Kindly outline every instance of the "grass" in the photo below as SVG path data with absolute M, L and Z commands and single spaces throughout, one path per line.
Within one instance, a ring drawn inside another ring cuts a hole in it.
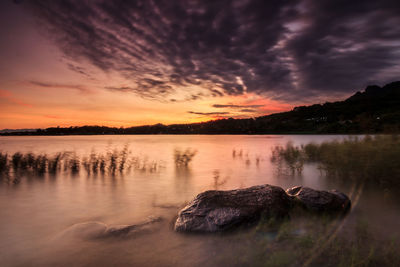
M 197 150 L 193 150 L 189 148 L 188 148 L 185 150 L 175 149 L 174 152 L 174 157 L 175 165 L 178 167 L 186 167 L 192 160 L 197 153 Z
M 146 158 L 132 156 L 126 145 L 122 150 L 115 149 L 114 151 L 101 154 L 91 153 L 89 157 L 80 157 L 74 153 L 64 152 L 51 155 L 43 154 L 25 153 L 17 152 L 13 154 L 9 154 L 0 152 L 0 180 L 15 183 L 19 183 L 22 177 L 39 177 L 48 174 L 54 176 L 61 172 L 73 175 L 77 175 L 82 172 L 86 172 L 87 175 L 107 174 L 113 176 L 126 174 L 132 171 L 148 172 L 151 173 L 160 171 L 163 167 L 162 162 L 155 161 L 151 161 Z
M 392 237 L 383 236 L 367 223 L 370 214 L 364 213 L 345 221 L 338 219 L 334 220 L 328 217 L 312 216 L 292 216 L 291 220 L 277 221 L 267 219 L 261 220 L 256 227 L 229 235 L 224 235 L 214 241 L 213 245 L 216 252 L 204 265 L 223 266 L 332 266 L 400 266 L 400 241 L 397 230 Z
M 275 240 L 268 245 L 265 253 L 269 253 L 260 264 L 255 264 L 262 266 L 394 266 L 400 266 L 400 242 L 397 229 L 393 229 L 393 238 L 383 236 L 369 226 L 367 216 L 362 217 L 358 213 L 354 226 L 344 225 L 343 231 L 331 232 L 333 223 L 326 221 L 319 221 L 311 220 L 302 226 L 303 230 L 299 232 L 299 223 L 295 220 L 282 224 L 277 231 Z M 275 163 L 277 167 L 292 174 L 302 173 L 304 164 L 316 164 L 321 171 L 328 178 L 352 183 L 369 185 L 380 189 L 385 199 L 387 191 L 396 195 L 400 187 L 400 137 L 396 135 L 377 135 L 379 136 L 349 137 L 340 141 L 330 141 L 319 144 L 311 143 L 299 146 L 289 143 L 284 146 L 279 146 L 272 149 L 271 162 Z M 263 223 L 264 227 L 257 227 L 257 231 L 262 233 L 268 224 Z M 287 255 L 284 251 L 291 251 L 291 255 Z
M 271 162 L 276 163 L 281 167 L 282 163 L 285 163 L 288 168 L 291 172 L 293 175 L 295 172 L 300 173 L 301 173 L 303 169 L 304 161 L 304 156 L 302 152 L 302 150 L 297 147 L 293 146 L 293 142 L 288 142 L 285 147 L 277 146 L 272 149 Z
M 346 226 L 348 230 L 347 232 L 336 231 L 342 222 L 341 220 L 332 220 L 328 218 L 321 218 L 315 217 L 305 219 L 293 218 L 282 223 L 278 224 L 267 221 L 261 221 L 260 224 L 248 233 L 237 237 L 236 242 L 241 243 L 246 242 L 243 240 L 254 240 L 248 246 L 238 247 L 240 251 L 235 251 L 235 255 L 249 255 L 244 259 L 240 259 L 244 265 L 253 266 L 400 266 L 400 243 L 398 238 L 387 239 L 377 238 L 373 231 L 366 222 L 368 220 L 358 219 L 355 224 L 349 231 L 349 226 Z
M 284 147 L 275 147 L 272 151 L 271 161 L 281 167 L 282 165 L 291 170 L 292 173 L 297 172 L 301 173 L 305 163 L 317 163 L 320 169 L 329 177 L 360 182 L 366 182 L 387 189 L 394 187 L 400 188 L 400 154 L 400 137 L 397 135 L 379 135 L 377 136 L 367 136 L 363 138 L 350 137 L 342 141 L 332 141 L 319 144 L 311 143 L 300 146 L 295 146 L 290 142 Z
M 7 176 L 8 176 L 10 167 L 9 159 L 8 154 L 5 154 L 0 152 L 0 177 Z
M 354 237 L 351 239 L 341 236 L 336 237 L 321 250 L 318 252 L 321 254 L 311 255 L 306 255 L 309 257 L 307 261 L 310 265 L 317 266 L 322 264 L 325 266 L 400 266 L 399 241 L 394 239 L 390 240 L 377 240 L 369 230 L 367 225 L 362 225 L 355 228 L 361 227 L 363 228 L 361 232 L 356 228 Z

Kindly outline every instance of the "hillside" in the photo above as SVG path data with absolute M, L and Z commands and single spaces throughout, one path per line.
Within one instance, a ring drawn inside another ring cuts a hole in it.
M 165 125 L 160 124 L 125 128 L 116 128 L 100 126 L 92 126 L 38 129 L 34 132 L 19 132 L 5 133 L 1 135 L 78 135 L 101 134 L 315 134 L 340 134 L 373 133 L 400 133 L 400 80 L 381 87 L 375 85 L 369 86 L 362 92 L 358 92 L 344 101 L 296 107 L 291 111 L 247 119 L 224 119 L 201 123 Z

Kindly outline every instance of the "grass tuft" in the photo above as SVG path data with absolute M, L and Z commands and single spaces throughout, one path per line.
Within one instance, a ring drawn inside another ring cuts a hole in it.
M 117 150 L 103 154 L 96 154 L 93 150 L 88 157 L 80 157 L 74 153 L 68 152 L 62 152 L 49 156 L 45 154 L 35 154 L 30 152 L 26 153 L 17 152 L 11 155 L 0 152 L 0 179 L 6 178 L 5 181 L 15 183 L 19 183 L 22 177 L 29 177 L 42 176 L 46 174 L 54 176 L 61 172 L 68 173 L 72 175 L 77 175 L 84 170 L 88 176 L 99 174 L 104 175 L 108 174 L 113 176 L 118 175 L 124 175 L 133 170 L 143 172 L 154 173 L 160 171 L 163 167 L 162 162 L 156 161 L 151 161 L 146 158 L 142 158 L 130 156 L 130 152 L 127 145 L 121 150 Z
M 197 153 L 197 150 L 193 150 L 189 148 L 187 148 L 187 149 L 183 151 L 179 149 L 175 149 L 174 152 L 174 159 L 176 166 L 188 166 L 188 165 L 192 160 Z
M 289 167 L 292 172 L 302 172 L 304 163 L 317 163 L 322 171 L 329 177 L 346 180 L 352 180 L 358 182 L 365 182 L 380 186 L 385 189 L 389 189 L 393 187 L 400 188 L 400 164 L 398 160 L 400 157 L 400 137 L 396 135 L 391 136 L 387 135 L 380 135 L 376 136 L 367 136 L 363 138 L 354 137 L 350 137 L 342 141 L 330 141 L 319 144 L 311 143 L 300 146 L 295 146 L 290 142 L 284 147 L 275 147 L 272 151 L 271 161 L 279 166 L 283 164 Z

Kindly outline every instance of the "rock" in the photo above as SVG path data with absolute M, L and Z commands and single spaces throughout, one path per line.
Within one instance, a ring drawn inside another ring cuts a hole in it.
M 71 226 L 66 229 L 58 236 L 56 237 L 60 238 L 71 237 L 75 237 L 87 239 L 92 239 L 97 238 L 103 236 L 107 228 L 107 225 L 101 222 L 94 221 L 90 221 L 88 222 L 78 223 Z
M 138 234 L 151 232 L 155 230 L 153 224 L 163 221 L 161 217 L 150 217 L 148 220 L 138 224 L 124 225 L 109 226 L 101 222 L 94 221 L 90 222 L 78 223 L 71 226 L 62 232 L 58 237 L 74 237 L 86 239 L 108 238 L 111 237 L 133 237 L 138 235 Z
M 106 229 L 104 237 L 128 237 L 135 236 L 139 234 L 152 232 L 154 229 L 154 224 L 162 221 L 163 219 L 160 217 L 152 217 L 148 220 L 140 224 L 124 225 L 109 227 Z
M 268 185 L 261 185 L 244 189 L 221 191 L 212 190 L 201 193 L 184 208 L 179 213 L 174 228 L 177 231 L 194 232 L 214 232 L 223 231 L 241 225 L 257 221 L 262 216 L 269 218 L 280 218 L 287 217 L 293 207 L 300 206 L 308 211 L 320 214 L 344 214 L 351 208 L 351 201 L 346 195 L 336 190 L 324 191 L 316 190 L 306 187 L 298 186 L 285 190 L 279 187 Z
M 293 203 L 309 211 L 319 213 L 326 213 L 330 214 L 345 213 L 350 209 L 351 205 L 351 201 L 345 194 L 340 192 L 336 190 L 324 191 L 317 190 L 306 187 L 298 186 L 286 190 L 287 194 L 292 197 Z
M 289 197 L 282 188 L 269 185 L 261 185 L 243 189 L 221 191 L 213 190 L 204 192 L 200 194 L 184 208 L 179 213 L 174 228 L 177 231 L 204 232 L 214 232 L 226 230 L 242 224 L 251 223 L 256 221 L 262 216 L 269 218 L 281 218 L 288 216 L 291 205 L 291 201 Z

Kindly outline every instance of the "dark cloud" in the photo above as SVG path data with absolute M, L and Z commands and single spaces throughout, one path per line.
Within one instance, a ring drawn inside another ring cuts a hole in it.
M 247 113 L 253 113 L 258 112 L 254 109 L 241 109 L 240 112 L 247 112 L 245 113 L 249 112 Z
M 213 104 L 212 107 L 217 108 L 257 108 L 265 106 L 263 105 L 241 105 L 225 104 Z
M 249 113 L 256 113 L 260 110 L 258 109 L 265 106 L 266 105 L 243 105 L 225 104 L 213 104 L 212 107 L 215 108 L 227 108 L 232 110 L 236 112 Z
M 381 1 L 369 0 L 339 1 L 321 0 L 286 0 L 266 1 L 262 0 L 212 1 L 171 1 L 167 0 L 107 1 L 67 1 L 33 0 L 26 3 L 68 57 L 76 62 L 84 60 L 107 72 L 121 74 L 132 83 L 129 87 L 106 87 L 107 89 L 135 93 L 145 97 L 164 99 L 174 93 L 184 93 L 189 96 L 185 100 L 193 100 L 207 96 L 237 95 L 250 92 L 288 101 L 299 101 L 318 95 L 329 96 L 331 92 L 352 92 L 370 82 L 382 83 L 397 79 L 400 73 L 400 20 L 400 6 L 397 1 L 385 0 Z M 193 86 L 202 87 L 204 92 L 192 92 Z
M 188 111 L 187 113 L 198 115 L 207 115 L 205 116 L 214 115 L 227 115 L 231 113 L 227 112 L 200 112 Z
M 351 92 L 370 83 L 386 83 L 399 78 L 400 70 L 400 28 L 393 25 L 400 25 L 400 6 L 398 1 L 387 0 L 379 1 L 368 0 L 350 1 L 338 1 L 320 0 L 318 1 L 306 1 L 304 5 L 305 11 L 299 20 L 307 24 L 302 31 L 287 42 L 286 51 L 292 56 L 298 77 L 298 81 L 302 88 L 316 91 L 317 93 L 334 91 Z
M 40 87 L 53 88 L 61 88 L 72 89 L 77 90 L 83 93 L 90 93 L 91 91 L 91 90 L 82 85 L 66 84 L 53 83 L 49 82 L 35 81 L 28 81 L 28 85 L 29 84 Z
M 89 73 L 82 67 L 75 65 L 76 64 L 67 63 L 67 67 L 72 71 L 85 76 L 88 78 L 93 79 Z
M 107 86 L 103 88 L 111 91 L 126 92 L 130 92 L 135 93 L 147 99 L 153 100 L 157 100 L 163 102 L 167 101 L 164 98 L 166 97 L 174 91 L 171 86 L 163 82 L 159 82 L 152 80 L 144 80 L 138 81 L 138 84 L 134 87 L 125 86 L 119 87 Z M 172 99 L 168 101 L 174 102 L 177 100 Z

